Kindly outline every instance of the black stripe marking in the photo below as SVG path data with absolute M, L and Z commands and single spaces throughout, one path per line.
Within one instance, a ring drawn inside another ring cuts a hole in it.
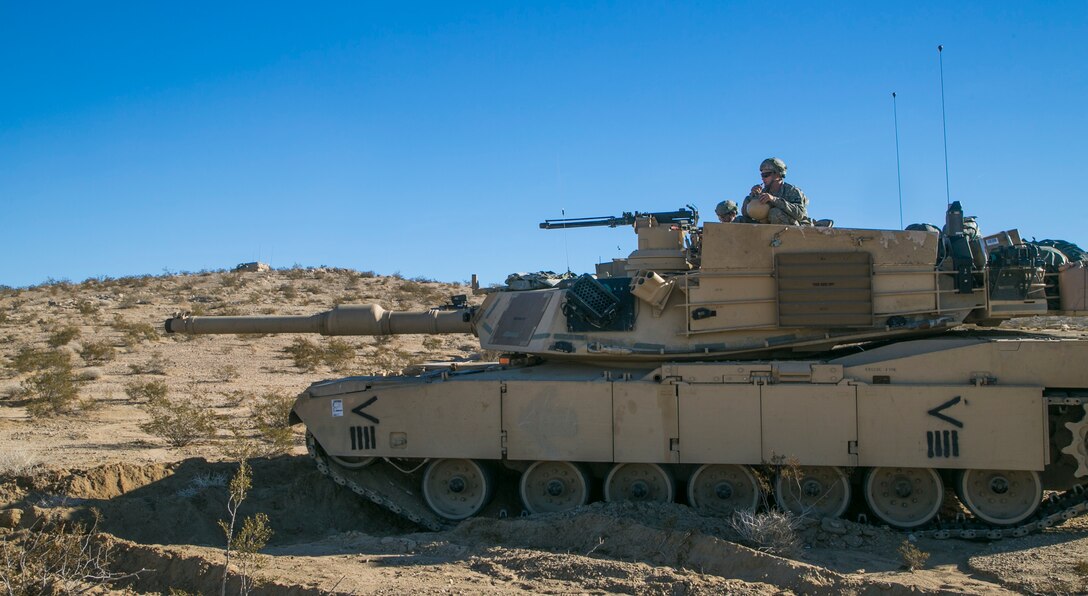
M 926 432 L 928 451 L 928 458 L 935 458 L 934 449 L 934 439 L 932 430 Z
M 942 447 L 940 434 L 939 430 L 934 433 L 935 457 L 943 457 Z
M 349 431 L 351 442 L 351 450 L 357 450 L 358 448 L 356 434 L 356 427 L 352 426 L 353 427 L 349 427 Z
M 374 396 L 368 400 L 352 409 L 351 411 L 375 424 L 379 424 L 379 419 L 376 417 L 362 411 L 372 404 L 377 401 L 378 397 Z
M 961 396 L 957 396 L 927 411 L 928 414 L 947 422 L 959 428 L 963 428 L 964 424 L 960 421 L 942 413 L 942 411 L 961 402 Z
M 959 457 L 958 431 L 953 430 L 951 435 L 952 439 L 952 455 L 955 457 Z
M 944 457 L 948 458 L 951 456 L 950 445 L 950 431 L 944 429 L 943 433 L 943 437 Z

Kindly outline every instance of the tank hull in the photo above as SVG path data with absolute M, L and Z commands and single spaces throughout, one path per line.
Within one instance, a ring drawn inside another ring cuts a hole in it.
M 1088 370 L 1067 363 L 1088 361 L 1088 341 L 1015 339 L 968 336 L 903 342 L 834 359 L 715 362 L 669 362 L 653 368 L 606 368 L 559 362 L 520 367 L 494 367 L 464 372 L 448 371 L 421 377 L 356 377 L 316 383 L 299 397 L 293 411 L 328 455 L 340 458 L 390 458 L 398 461 L 465 460 L 521 471 L 538 462 L 565 462 L 587 471 L 608 489 L 613 471 L 624 465 L 662 471 L 680 495 L 695 472 L 711 466 L 738 466 L 744 469 L 834 469 L 856 480 L 876 470 L 923 470 L 952 482 L 967 473 L 993 470 L 1042 478 L 1040 488 L 1064 490 L 1080 481 L 1074 435 L 1063 426 L 1081 419 L 1088 396 Z

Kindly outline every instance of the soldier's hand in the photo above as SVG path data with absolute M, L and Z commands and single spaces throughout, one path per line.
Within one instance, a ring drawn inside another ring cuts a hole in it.
M 768 193 L 763 193 L 759 195 L 759 201 L 764 204 L 769 203 L 773 203 L 775 197 Z
M 752 195 L 759 195 L 762 191 L 762 186 L 760 185 L 754 185 L 751 190 L 750 193 Z

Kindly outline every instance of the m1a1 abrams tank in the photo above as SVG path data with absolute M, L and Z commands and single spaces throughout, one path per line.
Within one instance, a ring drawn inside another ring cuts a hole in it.
M 985 254 L 980 239 L 965 231 L 959 203 L 950 205 L 943 232 L 707 223 L 699 229 L 695 210 L 545 222 L 541 227 L 631 226 L 639 240 L 630 257 L 597 266 L 597 272 L 552 284 L 520 279 L 488 292 L 480 306 L 469 306 L 464 298 L 425 312 L 387 312 L 377 305 L 343 306 L 308 317 L 176 317 L 165 321 L 168 333 L 319 333 L 329 335 L 475 333 L 483 349 L 504 354 L 497 363 L 452 364 L 415 376 L 360 376 L 317 382 L 300 394 L 291 419 L 306 426 L 309 451 L 322 471 L 359 494 L 430 529 L 479 514 L 563 511 L 595 500 L 680 501 L 711 515 L 769 505 L 812 516 L 842 516 L 850 506 L 884 523 L 940 536 L 1019 535 L 1079 514 L 1087 507 L 1079 482 L 1088 476 L 1088 342 L 957 326 L 1048 313 L 1044 272 L 1031 246 L 999 241 Z M 952 527 L 936 518 L 949 488 L 970 512 Z M 507 501 L 488 506 L 497 488 Z

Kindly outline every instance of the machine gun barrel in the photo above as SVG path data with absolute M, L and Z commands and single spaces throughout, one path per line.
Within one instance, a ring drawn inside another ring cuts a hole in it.
M 436 308 L 427 311 L 399 312 L 387 311 L 377 304 L 362 305 L 339 305 L 328 311 L 312 315 L 284 316 L 247 316 L 197 317 L 186 314 L 177 314 L 165 322 L 166 333 L 205 334 L 285 333 L 310 333 L 326 335 L 358 335 L 435 334 L 474 333 L 472 321 L 474 309 L 470 308 L 446 310 Z
M 616 227 L 624 225 L 630 225 L 640 218 L 652 218 L 660 224 L 671 224 L 694 225 L 698 220 L 698 212 L 690 204 L 687 209 L 681 209 L 669 212 L 625 212 L 619 217 L 611 216 L 580 218 L 554 219 L 546 220 L 538 225 L 542 229 L 558 229 L 592 227 Z

